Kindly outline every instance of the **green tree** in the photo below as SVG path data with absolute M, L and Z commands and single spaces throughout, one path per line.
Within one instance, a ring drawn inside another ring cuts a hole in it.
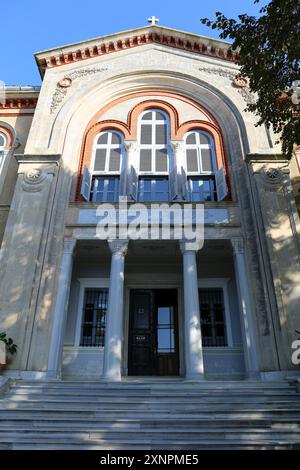
M 286 158 L 291 158 L 294 144 L 300 145 L 300 105 L 297 105 L 296 96 L 293 85 L 298 79 L 300 87 L 300 0 L 273 0 L 260 9 L 258 18 L 244 14 L 238 15 L 238 20 L 226 18 L 221 12 L 216 12 L 216 17 L 214 21 L 205 18 L 201 19 L 202 23 L 212 28 L 221 31 L 220 38 L 225 39 L 229 37 L 232 41 L 232 49 L 238 51 L 241 76 L 248 77 L 250 89 L 257 97 L 256 102 L 247 106 L 247 110 L 256 113 L 258 117 L 257 126 L 265 123 L 269 128 L 272 124 L 275 133 L 279 133 L 282 146 L 282 152 Z M 261 0 L 254 0 L 255 4 Z

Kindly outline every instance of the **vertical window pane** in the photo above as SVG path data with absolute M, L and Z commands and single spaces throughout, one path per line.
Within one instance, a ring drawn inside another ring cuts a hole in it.
M 104 145 L 108 143 L 108 134 L 107 132 L 99 136 L 97 143 L 98 144 Z
M 156 111 L 155 119 L 158 120 L 163 120 L 165 121 L 166 119 L 163 113 L 162 113 L 158 111 Z
M 115 133 L 112 133 L 112 139 L 111 143 L 115 145 L 116 144 L 120 145 L 121 143 L 121 139 L 119 135 Z
M 192 133 L 188 135 L 186 139 L 186 143 L 189 144 L 196 144 L 196 134 L 194 133 Z
M 106 152 L 106 148 L 101 148 L 96 150 L 95 160 L 94 167 L 94 171 L 103 171 L 105 170 Z
M 110 152 L 109 167 L 109 171 L 120 171 L 121 153 L 121 148 L 112 148 Z
M 92 190 L 92 202 L 115 202 L 118 200 L 119 192 L 119 178 L 115 177 L 106 178 L 104 177 L 96 177 L 93 179 Z
M 152 154 L 151 149 L 141 149 L 140 154 L 140 171 L 151 171 L 152 169 Z
M 203 145 L 210 145 L 210 140 L 208 136 L 206 135 L 208 134 L 201 133 L 199 134 L 200 140 L 200 144 Z
M 223 293 L 222 289 L 215 289 L 210 288 L 206 289 L 199 289 L 199 299 L 200 307 L 201 325 L 203 346 L 209 347 L 227 346 L 226 328 L 225 319 L 224 308 Z
M 202 169 L 203 171 L 207 171 L 212 172 L 213 170 L 211 154 L 211 150 L 209 149 L 203 149 L 202 147 L 201 151 Z
M 142 120 L 151 120 L 152 118 L 152 113 L 151 111 L 145 114 L 144 115 L 142 118 Z
M 197 153 L 197 149 L 187 149 L 186 151 L 187 167 L 187 171 L 190 172 L 197 172 L 199 171 L 198 166 L 198 160 Z
M 168 162 L 167 149 L 158 149 L 160 150 L 156 150 L 155 157 L 155 166 L 156 166 L 155 170 L 158 172 L 167 172 L 168 170 Z
M 160 144 L 165 145 L 166 143 L 166 126 L 164 125 L 156 125 L 156 144 Z
M 142 125 L 141 128 L 141 144 L 148 145 L 152 143 L 152 125 Z
M 4 134 L 0 134 L 0 148 L 3 147 L 1 148 L 5 147 L 6 140 L 4 136 L 2 135 Z
M 108 301 L 108 289 L 86 289 L 85 294 L 83 312 L 83 317 L 80 346 L 97 347 L 104 346 L 105 336 L 105 323 Z

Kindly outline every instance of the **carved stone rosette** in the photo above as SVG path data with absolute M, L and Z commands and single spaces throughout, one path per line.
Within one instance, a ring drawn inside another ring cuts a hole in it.
M 42 184 L 46 177 L 46 173 L 45 173 L 39 168 L 30 168 L 25 174 L 24 172 L 23 178 L 22 187 L 24 191 L 31 192 L 39 192 L 42 188 Z
M 260 173 L 261 182 L 263 183 L 264 187 L 265 190 L 270 191 L 277 191 L 281 189 L 283 184 L 284 176 L 284 174 L 281 169 L 272 167 L 265 170 Z

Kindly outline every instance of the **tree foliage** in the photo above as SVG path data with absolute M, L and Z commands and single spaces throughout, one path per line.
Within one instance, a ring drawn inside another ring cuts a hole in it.
M 260 9 L 258 18 L 244 14 L 239 15 L 237 20 L 227 18 L 220 12 L 216 12 L 215 22 L 206 18 L 201 19 L 202 23 L 212 28 L 221 31 L 220 38 L 225 39 L 229 37 L 232 41 L 232 49 L 238 51 L 241 76 L 248 77 L 250 89 L 257 97 L 256 103 L 248 105 L 246 109 L 259 115 L 257 125 L 266 124 L 269 128 L 272 124 L 275 133 L 279 133 L 282 146 L 282 152 L 286 158 L 291 158 L 294 144 L 300 145 L 300 105 L 296 106 L 291 99 L 293 92 L 292 86 L 293 82 L 300 79 L 300 0 L 273 0 Z M 259 3 L 260 0 L 255 0 L 254 3 Z

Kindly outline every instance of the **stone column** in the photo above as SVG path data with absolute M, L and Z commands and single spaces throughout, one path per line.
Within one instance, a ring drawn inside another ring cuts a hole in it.
M 191 380 L 200 380 L 204 379 L 203 353 L 202 348 L 201 328 L 199 303 L 198 284 L 196 258 L 196 249 L 192 250 L 187 242 L 181 242 L 180 245 L 183 256 L 184 297 L 184 317 L 185 339 L 185 359 L 186 379 Z
M 124 259 L 127 251 L 128 241 L 122 240 L 112 240 L 107 242 L 112 253 L 109 291 L 108 306 L 106 322 L 104 357 L 103 378 L 109 381 L 121 381 L 122 341 L 123 337 L 124 297 Z
M 251 302 L 251 295 L 246 266 L 244 250 L 244 241 L 240 238 L 230 240 L 233 248 L 234 257 L 235 275 L 237 285 L 240 308 L 242 319 L 242 323 L 244 343 L 244 348 L 248 377 L 251 378 L 259 377 L 259 366 L 257 345 L 253 314 L 253 310 Z
M 65 238 L 64 241 L 63 253 L 58 282 L 58 288 L 54 312 L 54 313 L 48 363 L 48 375 L 57 378 L 61 376 L 61 371 L 63 348 L 67 316 L 70 289 L 72 274 L 73 258 L 74 250 L 76 243 L 76 239 L 72 238 Z

